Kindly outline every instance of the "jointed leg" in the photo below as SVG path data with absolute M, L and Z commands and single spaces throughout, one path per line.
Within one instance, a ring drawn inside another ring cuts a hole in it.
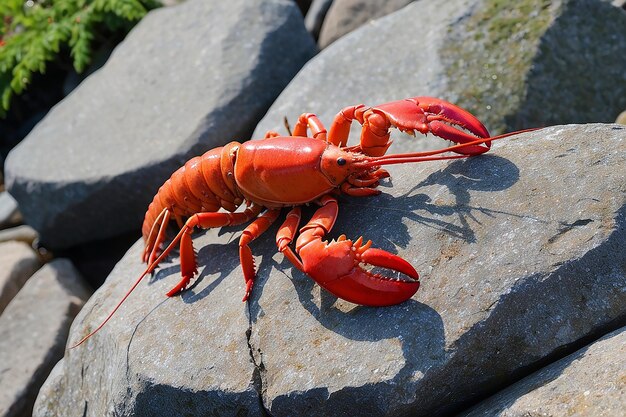
M 298 119 L 294 127 L 293 132 L 293 136 L 308 136 L 307 131 L 308 127 L 311 131 L 312 137 L 317 139 L 326 140 L 327 136 L 327 132 L 323 124 L 315 114 L 311 113 L 303 113 Z
M 293 265 L 297 267 L 300 271 L 304 272 L 304 268 L 300 260 L 289 246 L 292 241 L 293 241 L 301 220 L 301 211 L 300 207 L 294 207 L 288 214 L 284 222 L 280 228 L 276 236 L 276 242 L 278 249 L 282 252 L 285 257 L 291 261 Z
M 197 271 L 197 264 L 192 242 L 191 235 L 194 227 L 211 228 L 242 224 L 252 219 L 258 215 L 262 209 L 260 206 L 252 205 L 243 212 L 237 213 L 218 213 L 214 212 L 204 213 L 198 213 L 188 218 L 186 222 L 177 235 L 161 254 L 147 269 L 147 273 L 153 271 L 163 258 L 168 255 L 175 245 L 180 241 L 180 257 L 182 280 L 166 294 L 172 296 L 181 291 L 186 287 L 193 276 Z
M 144 250 L 142 254 L 142 260 L 150 264 L 154 261 L 160 246 L 163 242 L 165 237 L 165 231 L 168 225 L 171 213 L 167 208 L 164 208 L 154 221 L 146 240 Z
M 249 246 L 249 244 L 267 230 L 276 219 L 280 213 L 280 209 L 267 210 L 263 215 L 262 215 L 256 219 L 246 228 L 241 236 L 239 243 L 239 248 L 240 260 L 242 267 L 246 284 L 246 288 L 244 297 L 242 301 L 247 301 L 254 283 L 254 279 L 256 274 L 253 256 Z

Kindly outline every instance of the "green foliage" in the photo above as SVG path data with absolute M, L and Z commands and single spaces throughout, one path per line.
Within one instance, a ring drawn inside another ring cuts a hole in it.
M 45 73 L 47 63 L 51 62 L 69 50 L 73 66 L 78 73 L 85 70 L 89 64 L 95 47 L 106 40 L 107 35 L 120 32 L 125 33 L 151 9 L 160 6 L 160 0 L 0 0 L 0 116 L 5 115 L 10 106 L 13 95 L 22 93 L 27 87 L 35 72 Z

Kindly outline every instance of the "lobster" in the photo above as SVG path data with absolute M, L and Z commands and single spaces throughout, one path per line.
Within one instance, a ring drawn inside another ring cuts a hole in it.
M 103 327 L 146 275 L 151 273 L 176 245 L 180 245 L 181 280 L 166 295 L 170 297 L 183 291 L 197 272 L 197 264 L 191 236 L 195 227 L 210 228 L 237 225 L 252 221 L 244 230 L 239 241 L 239 255 L 245 281 L 244 302 L 250 297 L 255 277 L 255 265 L 249 245 L 277 220 L 283 207 L 290 209 L 276 236 L 277 249 L 299 269 L 332 294 L 353 303 L 369 306 L 387 306 L 400 303 L 412 297 L 420 286 L 418 273 L 410 263 L 396 255 L 373 247 L 370 239 L 366 243 L 361 236 L 353 242 L 344 235 L 330 242 L 323 240 L 333 227 L 338 215 L 338 194 L 360 197 L 377 195 L 380 180 L 389 176 L 383 165 L 470 157 L 488 152 L 492 141 L 512 134 L 491 137 L 483 124 L 469 112 L 444 100 L 430 97 L 415 97 L 371 107 L 362 104 L 346 107 L 338 113 L 328 131 L 314 113 L 304 113 L 299 117 L 290 136 L 281 136 L 273 131 L 267 132 L 262 140 L 235 142 L 210 150 L 201 156 L 192 158 L 174 173 L 159 190 L 147 210 L 142 229 L 145 247 L 141 257 L 149 266 L 102 323 L 72 347 L 77 347 Z M 404 154 L 384 155 L 391 143 L 389 129 L 393 127 L 413 135 L 415 131 L 433 134 L 458 144 L 441 150 Z M 396 271 L 404 275 L 404 279 L 392 278 L 363 269 L 363 263 Z M 355 146 L 347 146 L 351 123 L 356 120 L 362 125 L 360 143 Z M 311 218 L 300 230 L 301 206 L 310 203 L 320 205 Z M 165 249 L 161 250 L 166 238 L 166 228 L 173 219 L 181 229 Z M 244 203 L 245 211 L 235 211 Z M 440 155 L 451 151 L 457 155 Z M 295 238 L 295 248 L 290 247 Z

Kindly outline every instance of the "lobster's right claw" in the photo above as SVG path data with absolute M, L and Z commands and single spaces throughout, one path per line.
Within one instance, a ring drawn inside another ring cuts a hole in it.
M 371 108 L 369 117 L 382 113 L 391 125 L 401 130 L 412 134 L 415 130 L 425 134 L 430 133 L 447 140 L 460 144 L 474 141 L 480 138 L 488 138 L 490 134 L 484 125 L 469 111 L 439 98 L 420 96 L 378 105 Z M 490 141 L 480 145 L 470 145 L 456 150 L 453 152 L 469 155 L 482 154 L 490 149 Z M 369 138 L 370 134 L 366 131 L 362 140 Z
M 380 249 L 371 248 L 371 240 L 363 246 L 361 237 L 354 243 L 342 236 L 337 241 L 329 243 L 319 240 L 313 241 L 301 248 L 299 252 L 302 259 L 305 272 L 310 276 L 321 286 L 336 296 L 353 303 L 370 306 L 386 306 L 398 304 L 407 300 L 415 294 L 420 285 L 418 273 L 408 262 L 398 256 Z M 387 268 L 407 275 L 406 279 L 387 277 L 364 269 L 361 264 L 367 264 L 377 267 Z

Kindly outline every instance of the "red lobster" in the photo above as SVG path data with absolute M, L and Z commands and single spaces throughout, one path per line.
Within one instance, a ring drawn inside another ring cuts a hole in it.
M 329 243 L 323 239 L 331 231 L 338 214 L 337 193 L 360 197 L 378 195 L 379 180 L 390 176 L 381 165 L 466 157 L 481 154 L 489 150 L 491 141 L 511 134 L 492 137 L 480 121 L 467 111 L 440 99 L 428 97 L 417 97 L 370 107 L 359 105 L 346 107 L 337 114 L 328 132 L 315 114 L 303 113 L 296 122 L 291 136 L 283 137 L 270 130 L 261 141 L 233 142 L 193 158 L 175 172 L 159 190 L 147 211 L 142 229 L 145 242 L 143 257 L 148 267 L 105 320 L 94 330 L 72 347 L 78 346 L 98 331 L 110 318 L 144 277 L 153 271 L 179 242 L 182 280 L 168 292 L 167 296 L 173 296 L 186 288 L 198 270 L 191 235 L 195 227 L 210 228 L 241 224 L 253 220 L 243 232 L 239 242 L 239 254 L 246 285 L 243 301 L 249 298 L 255 278 L 255 267 L 249 244 L 267 230 L 278 217 L 283 207 L 290 207 L 289 212 L 276 237 L 277 248 L 297 267 L 334 295 L 351 302 L 371 306 L 386 306 L 400 303 L 412 297 L 419 288 L 418 273 L 407 261 L 393 254 L 371 247 L 372 241 L 364 242 L 362 236 L 353 242 L 343 235 Z M 436 151 L 384 156 L 391 143 L 389 130 L 391 126 L 414 135 L 415 130 L 425 134 L 429 132 L 459 144 Z M 290 245 L 297 234 L 301 218 L 300 205 L 313 202 L 320 206 L 307 224 L 300 228 L 294 251 Z M 360 267 L 362 263 L 398 271 L 409 278 L 401 280 L 372 273 Z M 362 125 L 360 145 L 347 147 L 350 125 L 355 119 Z M 161 252 L 167 226 L 173 218 L 181 229 L 168 246 Z M 234 212 L 244 202 L 247 206 L 244 211 Z M 459 154 L 450 156 L 438 155 L 449 151 Z

